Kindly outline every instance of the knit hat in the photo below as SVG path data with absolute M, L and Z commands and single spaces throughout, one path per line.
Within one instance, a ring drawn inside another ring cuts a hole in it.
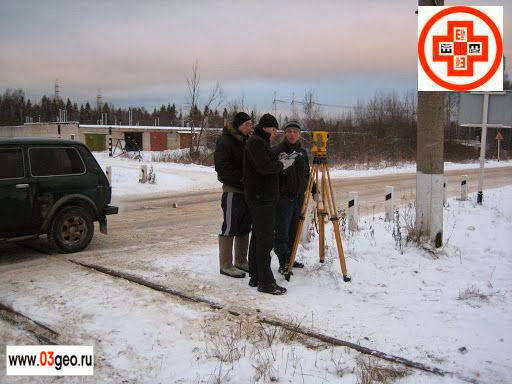
M 278 128 L 279 125 L 276 119 L 273 115 L 267 113 L 262 116 L 259 121 L 259 126 L 262 128 L 267 128 L 271 127 Z
M 285 132 L 288 128 L 294 128 L 300 131 L 301 131 L 301 127 L 299 123 L 296 121 L 290 121 L 285 124 L 284 128 Z
M 239 112 L 234 116 L 233 123 L 234 127 L 237 128 L 241 126 L 244 123 L 249 120 L 251 120 L 251 118 L 247 113 L 243 112 Z

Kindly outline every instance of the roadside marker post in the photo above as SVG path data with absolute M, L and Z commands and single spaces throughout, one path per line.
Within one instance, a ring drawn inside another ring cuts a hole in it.
M 461 181 L 461 201 L 463 201 L 467 200 L 467 181 L 468 177 L 467 175 L 463 175 Z
M 394 187 L 392 186 L 386 186 L 385 197 L 385 221 L 392 221 L 393 219 L 394 199 Z

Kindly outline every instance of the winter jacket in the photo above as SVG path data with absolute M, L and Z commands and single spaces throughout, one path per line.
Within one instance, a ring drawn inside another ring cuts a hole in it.
M 231 123 L 228 123 L 224 129 L 222 134 L 216 144 L 216 148 L 214 154 L 214 162 L 218 180 L 226 185 L 242 192 L 243 190 L 243 153 L 246 141 L 248 137 L 244 135 L 237 129 L 233 127 Z
M 306 150 L 301 145 L 298 140 L 295 144 L 291 144 L 285 139 L 273 149 L 276 157 L 283 152 L 289 155 L 296 151 L 299 155 L 295 159 L 294 163 L 288 168 L 280 173 L 279 180 L 279 184 L 280 194 L 292 198 L 299 198 L 301 201 L 305 192 L 310 174 L 310 169 L 308 157 Z
M 256 126 L 253 134 L 247 141 L 244 153 L 244 188 L 246 199 L 249 204 L 261 202 L 276 202 L 279 198 L 279 174 L 283 169 L 282 163 L 278 160 L 276 154 L 270 150 L 270 135 L 261 128 Z

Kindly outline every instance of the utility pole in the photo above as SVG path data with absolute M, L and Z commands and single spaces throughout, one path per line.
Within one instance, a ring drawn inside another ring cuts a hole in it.
M 427 237 L 436 248 L 443 246 L 443 201 L 444 157 L 443 153 L 444 145 L 444 120 L 445 114 L 444 93 L 439 91 L 433 92 L 418 91 L 417 130 L 417 161 L 416 184 L 416 229 L 420 236 Z M 444 6 L 444 0 L 418 0 L 418 6 Z

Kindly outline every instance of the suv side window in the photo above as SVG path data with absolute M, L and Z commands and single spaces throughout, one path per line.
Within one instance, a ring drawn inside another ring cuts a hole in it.
M 11 179 L 22 178 L 25 176 L 24 171 L 23 154 L 21 148 L 0 148 L 0 164 L 2 165 L 0 168 L 0 179 Z
M 78 151 L 73 147 L 43 147 L 39 148 L 29 148 L 29 155 L 31 172 L 33 176 L 54 176 L 76 174 L 81 174 L 85 172 L 85 165 Z

